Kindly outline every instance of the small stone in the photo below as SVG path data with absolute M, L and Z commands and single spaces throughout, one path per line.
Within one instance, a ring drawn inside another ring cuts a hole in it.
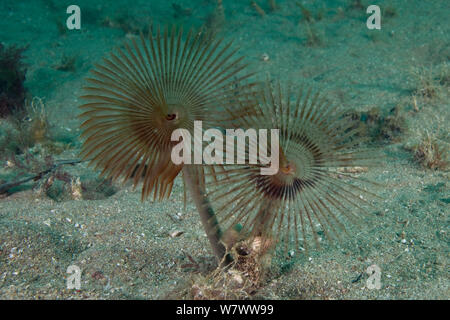
M 12 161 L 8 160 L 6 162 L 6 167 L 9 168 L 13 168 L 14 167 L 14 163 Z
M 98 270 L 98 271 L 93 272 L 91 276 L 93 279 L 97 280 L 101 280 L 105 278 L 105 275 L 104 277 L 103 272 Z
M 230 270 L 229 273 L 231 277 L 231 279 L 239 288 L 244 282 L 244 281 L 241 274 L 238 271 L 234 270 Z
M 181 236 L 184 232 L 182 231 L 174 231 L 170 233 L 169 234 L 171 238 L 173 238 Z
M 73 200 L 81 200 L 82 198 L 82 191 L 81 182 L 79 177 L 75 178 L 77 179 L 72 179 L 70 187 L 71 189 L 71 196 Z

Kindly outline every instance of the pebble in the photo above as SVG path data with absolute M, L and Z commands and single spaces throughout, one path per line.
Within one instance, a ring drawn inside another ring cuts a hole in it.
M 173 238 L 181 236 L 184 232 L 182 231 L 180 231 L 176 230 L 178 231 L 174 231 L 170 233 L 169 234 L 172 239 Z

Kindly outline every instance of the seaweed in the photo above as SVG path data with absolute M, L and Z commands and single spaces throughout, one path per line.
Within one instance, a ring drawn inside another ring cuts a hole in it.
M 185 8 L 180 5 L 176 3 L 172 3 L 172 8 L 174 12 L 173 14 L 174 18 L 181 18 L 188 17 L 192 15 L 192 9 L 190 8 Z
M 434 68 L 417 67 L 411 72 L 413 80 L 414 86 L 411 92 L 415 112 L 417 112 L 425 107 L 433 106 L 437 108 L 437 104 L 443 102 L 447 95 L 450 76 L 450 69 L 447 63 L 446 63 Z
M 359 136 L 364 136 L 366 140 L 372 143 L 377 142 L 390 143 L 399 141 L 408 128 L 406 120 L 401 111 L 401 108 L 397 105 L 387 113 L 382 112 L 380 108 L 374 107 L 366 111 L 361 112 L 351 111 L 344 114 L 344 118 L 348 118 L 348 121 L 353 122 L 353 128 L 358 128 L 359 132 Z
M 414 160 L 420 164 L 424 167 L 433 170 L 440 170 L 445 171 L 448 166 L 448 151 L 443 142 L 441 147 L 437 138 L 427 133 L 421 140 L 419 144 L 413 147 L 411 150 L 414 154 Z
M 317 21 L 318 21 L 322 20 L 325 14 L 325 10 L 323 7 L 315 12 L 314 13 L 303 5 L 302 3 L 297 1 L 296 4 L 300 9 L 305 22 L 310 23 L 314 23 Z
M 73 72 L 77 69 L 76 68 L 77 55 L 68 55 L 64 54 L 61 59 L 60 62 L 53 66 L 54 69 L 60 71 L 69 72 Z
M 30 152 L 32 153 L 39 154 L 43 157 L 48 154 L 56 155 L 76 145 L 75 136 L 64 130 L 59 130 L 49 121 L 48 109 L 40 98 L 34 96 L 30 103 L 26 103 L 25 109 L 11 116 L 6 119 L 2 119 L 2 124 L 0 128 L 0 160 L 8 160 L 9 154 L 22 155 Z
M 254 10 L 260 17 L 264 17 L 266 14 L 264 10 L 254 1 L 251 1 L 250 4 L 251 6 Z
M 27 93 L 24 84 L 26 76 L 26 68 L 22 61 L 23 57 L 23 53 L 28 47 L 18 47 L 14 45 L 7 47 L 0 43 L 0 118 L 6 117 L 18 111 L 23 110 L 25 100 Z
M 378 137 L 385 140 L 392 142 L 396 142 L 401 139 L 401 135 L 407 130 L 407 125 L 405 117 L 400 113 L 400 108 L 397 106 L 390 110 L 390 114 L 384 117 L 380 123 L 379 135 Z
M 324 44 L 323 38 L 317 31 L 314 26 L 315 22 L 321 20 L 324 14 L 322 9 L 314 13 L 303 5 L 302 3 L 296 1 L 296 5 L 300 8 L 303 19 L 301 21 L 305 26 L 304 32 L 307 40 L 306 42 L 307 46 L 314 47 L 320 46 Z
M 5 152 L 12 152 L 16 154 L 24 153 L 27 149 L 32 147 L 39 143 L 44 143 L 50 140 L 50 124 L 48 120 L 48 115 L 44 104 L 40 98 L 34 97 L 30 103 L 26 103 L 23 110 L 17 111 L 5 120 L 4 130 L 5 138 L 0 144 L 0 151 Z
M 67 165 L 74 166 L 84 161 L 78 159 L 68 160 L 57 160 L 51 155 L 43 155 L 27 152 L 20 156 L 10 154 L 7 161 L 7 169 L 13 173 L 15 178 L 9 178 L 10 181 L 2 180 L 0 184 L 0 195 L 10 195 L 27 187 L 28 183 L 32 182 L 32 188 L 37 189 L 39 194 L 44 194 L 55 201 L 74 200 L 84 199 L 89 200 L 97 200 L 107 198 L 115 194 L 118 190 L 112 183 L 111 179 L 99 178 L 92 179 L 88 178 L 81 180 L 62 168 Z
M 392 18 L 397 16 L 397 12 L 395 8 L 392 6 L 385 6 L 387 7 L 383 7 L 382 13 L 382 17 L 387 18 Z
M 83 199 L 90 200 L 99 200 L 107 198 L 115 194 L 119 190 L 113 184 L 111 179 L 101 178 L 97 178 L 93 179 L 83 179 L 81 182 L 81 189 L 83 193 Z
M 68 30 L 67 26 L 65 22 L 58 18 L 56 18 L 55 17 L 54 22 L 58 31 L 58 33 L 61 37 L 65 37 L 67 34 Z
M 217 0 L 217 4 L 214 10 L 211 14 L 207 16 L 205 24 L 209 31 L 213 34 L 219 33 L 225 23 L 225 14 L 223 5 L 222 0 Z
M 439 84 L 444 87 L 449 87 L 450 85 L 450 66 L 448 63 L 444 63 L 440 71 L 439 78 Z
M 101 25 L 103 26 L 116 29 L 120 29 L 126 34 L 132 34 L 136 35 L 142 32 L 147 32 L 146 27 L 151 25 L 151 21 L 145 17 L 138 17 L 135 15 L 130 14 L 127 10 L 121 10 L 119 14 L 111 17 L 107 16 L 101 20 Z
M 440 86 L 439 79 L 437 79 L 433 76 L 432 71 L 428 71 L 423 68 L 414 71 L 414 75 L 416 79 L 417 83 L 417 87 L 413 92 L 414 95 L 422 97 L 429 100 L 434 100 L 440 96 Z
M 314 47 L 322 46 L 324 42 L 322 38 L 316 30 L 310 23 L 306 22 L 305 21 L 306 29 L 306 37 L 307 41 L 306 42 L 307 46 Z
M 302 3 L 298 2 L 296 2 L 296 4 L 300 9 L 303 17 L 305 21 L 311 23 L 315 21 L 312 14 L 310 10 L 305 7 Z
M 352 0 L 349 6 L 349 9 L 356 10 L 362 10 L 366 7 L 365 6 L 362 1 L 363 0 Z
M 268 0 L 268 4 L 271 12 L 277 11 L 279 8 L 279 7 L 275 0 Z
M 263 17 L 266 15 L 266 11 L 255 1 L 250 1 L 250 5 L 259 16 Z M 272 13 L 278 10 L 279 8 L 278 4 L 277 4 L 276 0 L 268 0 L 267 3 L 268 10 Z
M 70 183 L 72 176 L 66 172 L 61 170 L 61 167 L 65 165 L 74 165 L 83 161 L 79 160 L 65 160 L 57 161 L 50 155 L 45 156 L 43 159 L 31 153 L 25 153 L 22 157 L 18 157 L 12 154 L 7 162 L 10 169 L 15 171 L 17 177 L 11 181 L 2 183 L 0 186 L 0 194 L 4 194 L 11 195 L 19 187 L 31 181 L 35 182 L 44 181 L 40 185 L 41 189 L 48 195 L 48 193 L 55 180 L 65 183 Z

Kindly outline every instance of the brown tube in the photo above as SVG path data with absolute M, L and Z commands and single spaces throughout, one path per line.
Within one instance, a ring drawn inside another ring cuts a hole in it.
M 222 233 L 213 209 L 210 204 L 203 187 L 198 178 L 197 167 L 185 165 L 183 168 L 183 176 L 187 189 L 189 189 L 191 195 L 195 203 L 201 219 L 202 223 L 211 246 L 221 266 L 227 266 L 232 262 L 232 258 L 230 254 L 226 254 L 226 249 L 220 240 Z

